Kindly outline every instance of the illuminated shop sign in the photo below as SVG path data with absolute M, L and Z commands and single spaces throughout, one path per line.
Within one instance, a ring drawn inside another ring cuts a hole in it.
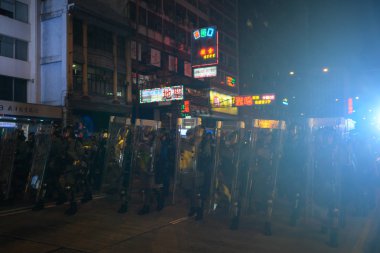
M 212 111 L 229 114 L 233 115 L 237 115 L 238 113 L 238 109 L 237 107 L 233 107 L 233 96 L 221 93 L 214 91 L 210 90 L 210 103 L 212 110 Z
M 148 89 L 140 90 L 140 103 L 164 102 L 176 100 L 183 100 L 184 91 L 182 85 L 178 86 L 166 87 L 162 88 Z
M 254 127 L 257 128 L 275 129 L 285 129 L 286 125 L 284 121 L 272 120 L 262 120 L 256 119 L 254 122 Z
M 263 94 L 263 95 L 243 96 L 237 96 L 233 97 L 232 106 L 240 107 L 243 106 L 264 105 L 267 105 L 272 103 L 275 99 L 275 94 Z
M 182 105 L 181 106 L 181 117 L 184 118 L 190 116 L 190 101 L 188 100 L 184 100 Z
M 3 128 L 16 128 L 17 126 L 15 122 L 0 122 L 0 127 Z
M 349 98 L 348 101 L 348 112 L 346 113 L 351 114 L 354 112 L 353 102 L 353 99 L 351 98 Z
M 62 107 L 43 105 L 37 104 L 23 103 L 7 101 L 4 101 L 0 100 L 0 115 L 26 116 L 34 117 L 57 118 L 59 118 L 58 119 L 62 117 Z
M 226 82 L 227 86 L 231 87 L 235 87 L 236 85 L 236 78 L 235 78 L 231 76 L 226 76 Z
M 193 31 L 192 35 L 191 48 L 191 52 L 192 66 L 195 67 L 211 65 L 218 65 L 218 32 L 215 26 L 210 26 L 212 27 L 207 27 L 198 29 Z
M 201 78 L 212 77 L 216 77 L 217 75 L 217 66 L 212 66 L 210 67 L 194 68 L 194 78 Z
M 190 102 L 189 100 L 185 100 L 182 106 L 181 107 L 181 112 L 184 113 L 189 113 L 190 111 Z

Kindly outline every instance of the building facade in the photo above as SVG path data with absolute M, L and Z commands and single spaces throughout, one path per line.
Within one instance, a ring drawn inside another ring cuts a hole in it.
M 40 58 L 41 50 L 40 7 L 39 1 L 23 0 L 1 0 L 0 3 L 0 92 L 0 133 L 3 128 L 12 127 L 21 127 L 26 130 L 33 128 L 32 126 L 45 120 L 60 120 L 62 115 L 60 107 L 50 106 L 53 105 L 59 105 L 59 103 L 53 103 L 45 96 L 44 87 L 41 81 L 41 63 Z
M 214 1 L 210 0 L 112 0 L 108 1 L 94 0 L 69 0 L 19 1 L 1 0 L 1 9 L 0 21 L 10 25 L 0 27 L 1 44 L 0 57 L 1 65 L 7 68 L 0 68 L 0 77 L 7 80 L 8 86 L 1 85 L 0 89 L 8 92 L 0 92 L 1 99 L 44 104 L 63 107 L 63 121 L 67 124 L 73 124 L 86 118 L 99 129 L 107 127 L 109 116 L 113 115 L 160 120 L 168 127 L 175 126 L 175 118 L 187 116 L 210 118 L 236 117 L 237 110 L 232 112 L 225 108 L 213 108 L 213 101 L 225 99 L 224 96 L 238 94 L 239 75 L 238 68 L 237 0 Z M 191 61 L 191 36 L 194 29 L 216 25 L 219 32 L 219 59 L 217 76 L 212 78 L 194 79 Z M 183 100 L 158 103 L 140 103 L 141 90 L 167 87 L 184 86 Z M 186 103 L 187 110 L 182 110 Z

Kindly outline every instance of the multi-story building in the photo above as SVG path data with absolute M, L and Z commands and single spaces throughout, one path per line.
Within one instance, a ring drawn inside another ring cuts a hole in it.
M 206 119 L 211 117 L 227 115 L 231 113 L 237 116 L 237 110 L 219 109 L 212 109 L 210 103 L 214 100 L 214 96 L 220 96 L 224 97 L 223 92 L 232 95 L 238 92 L 238 57 L 237 6 L 237 1 L 231 0 L 219 1 L 197 0 L 153 0 L 139 1 L 129 1 L 128 8 L 132 29 L 136 32 L 132 39 L 133 79 L 134 94 L 138 97 L 138 90 L 179 85 L 185 85 L 185 100 L 189 102 L 191 116 L 199 116 Z M 219 31 L 219 60 L 217 77 L 200 80 L 192 78 L 191 59 L 191 43 L 192 31 L 197 28 L 207 27 L 208 26 L 216 26 Z M 166 103 L 137 105 L 137 115 L 142 114 L 149 117 L 166 121 L 180 116 L 181 102 Z M 227 85 L 227 79 L 234 79 L 234 84 Z
M 46 87 L 42 85 L 40 77 L 40 44 L 41 42 L 39 1 L 21 0 L 0 0 L 0 105 L 0 127 L 12 127 L 23 119 L 27 122 L 41 122 L 42 118 L 54 119 L 62 117 L 60 108 L 53 107 L 48 105 L 59 105 L 59 103 L 52 103 L 45 95 L 44 91 Z
M 99 129 L 107 128 L 110 115 L 130 116 L 131 112 L 130 87 L 131 68 L 130 57 L 130 32 L 128 19 L 125 13 L 126 4 L 119 1 L 92 1 L 88 0 L 68 1 L 60 1 L 46 0 L 41 2 L 42 17 L 41 26 L 43 40 L 42 45 L 42 55 L 41 60 L 43 64 L 41 70 L 42 82 L 46 87 L 46 93 L 53 102 L 62 99 L 58 102 L 65 106 L 64 121 L 70 124 L 78 122 L 85 122 L 89 128 Z
M 218 96 L 227 101 L 223 94 L 231 95 L 238 93 L 238 65 L 237 0 L 216 1 L 200 0 L 127 0 L 123 1 L 79 0 L 56 0 L 30 1 L 34 5 L 28 5 L 29 1 L 15 1 L 1 0 L 1 6 L 6 15 L 23 19 L 22 11 L 32 13 L 22 21 L 7 18 L 7 22 L 13 22 L 17 30 L 1 25 L 0 34 L 7 36 L 8 40 L 1 40 L 5 48 L 12 47 L 12 53 L 1 50 L 11 56 L 1 60 L 14 62 L 13 69 L 1 69 L 1 76 L 11 77 L 12 91 L 24 89 L 6 96 L 25 102 L 35 102 L 64 107 L 64 122 L 72 123 L 84 120 L 98 129 L 107 127 L 109 116 L 118 115 L 162 120 L 166 126 L 174 126 L 176 118 L 181 116 L 181 107 L 184 101 L 174 101 L 163 103 L 139 103 L 141 90 L 179 85 L 184 85 L 184 98 L 190 105 L 187 114 L 207 118 L 226 116 L 230 113 L 235 116 L 238 112 L 225 109 L 213 109 L 210 103 Z M 219 32 L 219 60 L 217 77 L 204 79 L 194 79 L 191 64 L 191 38 L 193 29 L 215 25 Z M 12 2 L 13 12 L 3 7 Z M 13 41 L 11 47 L 6 41 Z M 5 62 L 3 66 L 11 66 Z

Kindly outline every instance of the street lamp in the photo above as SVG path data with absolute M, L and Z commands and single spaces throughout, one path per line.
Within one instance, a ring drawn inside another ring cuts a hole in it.
M 290 75 L 292 76 L 296 74 L 295 73 L 294 71 L 290 71 L 289 74 Z
M 323 72 L 325 73 L 329 72 L 329 70 L 326 66 L 324 69 L 323 67 Z

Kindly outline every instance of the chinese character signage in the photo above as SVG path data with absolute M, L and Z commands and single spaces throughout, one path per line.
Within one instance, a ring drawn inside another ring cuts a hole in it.
M 226 82 L 227 86 L 231 87 L 235 87 L 236 85 L 236 78 L 235 78 L 231 76 L 226 76 Z
M 275 94 L 263 94 L 263 95 L 243 96 L 237 96 L 233 97 L 232 106 L 240 107 L 243 106 L 264 105 L 271 104 L 275 99 Z
M 208 67 L 194 68 L 194 78 L 199 78 L 212 77 L 216 77 L 217 75 L 217 66 L 210 66 L 212 67 Z
M 140 90 L 140 103 L 164 102 L 176 100 L 183 100 L 183 93 L 184 95 L 183 86 L 181 85 L 179 86 L 166 87 L 162 88 L 148 89 Z
M 234 107 L 233 106 L 233 96 L 221 93 L 211 90 L 210 93 L 210 102 L 212 110 L 213 111 L 234 115 L 238 115 L 238 108 Z
M 218 32 L 215 26 L 210 27 L 200 28 L 192 32 L 191 48 L 191 52 L 192 66 L 195 67 L 205 66 L 212 65 L 218 65 Z

